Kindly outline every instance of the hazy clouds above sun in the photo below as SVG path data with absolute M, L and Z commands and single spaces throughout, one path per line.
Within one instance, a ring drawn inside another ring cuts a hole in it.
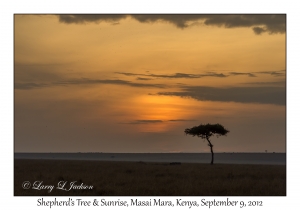
M 228 15 L 188 14 L 182 15 L 146 14 L 90 14 L 82 15 L 67 14 L 62 15 L 14 15 L 14 44 L 15 148 L 17 152 L 78 152 L 96 151 L 107 152 L 165 152 L 174 151 L 191 152 L 208 151 L 201 140 L 183 135 L 183 129 L 203 123 L 220 123 L 230 130 L 230 135 L 222 140 L 216 139 L 217 143 L 216 152 L 231 151 L 285 151 L 286 95 L 286 15 L 281 14 L 255 15 Z

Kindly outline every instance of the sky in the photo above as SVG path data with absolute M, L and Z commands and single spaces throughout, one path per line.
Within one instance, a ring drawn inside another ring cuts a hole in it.
M 24 15 L 16 14 L 14 18 L 14 142 L 15 152 L 185 152 L 211 152 L 206 142 L 199 138 L 184 135 L 184 129 L 203 124 L 221 123 L 229 132 L 226 136 L 210 138 L 216 152 L 286 152 L 286 15 L 137 15 Z

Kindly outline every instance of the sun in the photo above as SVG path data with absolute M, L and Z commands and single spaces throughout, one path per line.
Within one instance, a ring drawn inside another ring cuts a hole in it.
M 132 115 L 133 118 L 132 121 L 136 120 L 141 123 L 136 123 L 135 125 L 140 132 L 165 132 L 170 130 L 176 126 L 175 120 L 181 119 L 185 119 L 190 116 L 186 116 L 186 112 L 185 105 L 183 105 L 183 99 L 176 97 L 166 96 L 147 95 L 138 97 L 134 100 L 135 106 L 134 112 Z

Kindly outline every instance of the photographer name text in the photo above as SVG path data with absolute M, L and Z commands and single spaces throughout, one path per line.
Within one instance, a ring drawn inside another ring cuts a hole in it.
M 29 181 L 25 181 L 22 185 L 23 189 L 43 190 L 45 190 L 49 193 L 51 193 L 53 189 L 61 190 L 65 191 L 76 190 L 92 190 L 93 188 L 93 186 L 91 185 L 87 185 L 83 183 L 80 183 L 80 184 L 76 181 L 70 181 L 72 182 L 64 181 L 59 181 L 56 186 L 55 188 L 55 185 L 48 185 L 43 183 L 43 181 L 35 181 L 31 184 Z

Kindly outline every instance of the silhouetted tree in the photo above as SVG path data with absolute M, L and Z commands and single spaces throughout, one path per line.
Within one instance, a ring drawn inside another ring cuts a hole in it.
M 204 125 L 200 124 L 202 125 L 191 127 L 193 128 L 188 128 L 184 131 L 186 135 L 190 135 L 199 137 L 208 141 L 208 146 L 210 146 L 211 153 L 212 155 L 211 164 L 213 164 L 214 160 L 213 145 L 211 144 L 210 137 L 216 135 L 217 137 L 226 135 L 229 131 L 225 129 L 222 125 L 218 124 L 208 124 Z

